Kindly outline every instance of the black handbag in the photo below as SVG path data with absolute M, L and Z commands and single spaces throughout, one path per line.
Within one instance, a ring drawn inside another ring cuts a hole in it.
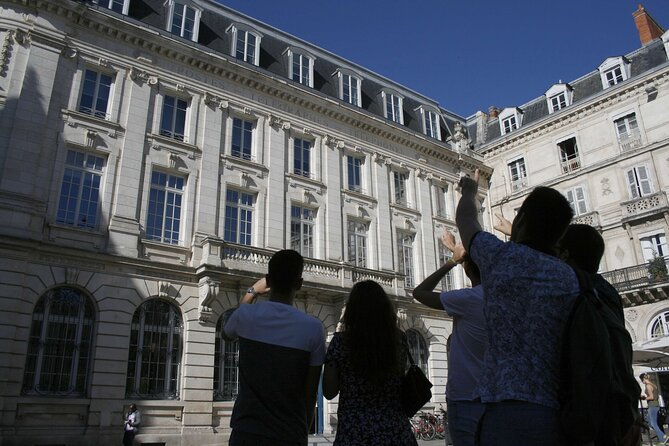
M 424 373 L 415 363 L 408 348 L 407 351 L 410 366 L 402 380 L 401 387 L 401 403 L 404 413 L 407 417 L 411 417 L 431 399 L 432 395 L 431 389 L 433 386 Z

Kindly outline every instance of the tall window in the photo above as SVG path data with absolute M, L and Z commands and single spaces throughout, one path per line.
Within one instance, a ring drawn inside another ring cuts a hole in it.
M 428 362 L 429 352 L 424 338 L 419 332 L 413 329 L 410 329 L 405 332 L 406 335 L 410 353 L 416 365 L 420 367 L 423 372 L 428 376 Z
M 439 123 L 437 114 L 433 112 L 428 110 L 424 110 L 424 133 L 428 136 L 432 138 L 439 139 L 440 134 Z
M 663 231 L 649 236 L 640 237 L 640 242 L 643 254 L 644 260 L 648 261 L 652 260 L 656 257 L 664 257 L 669 256 L 669 252 L 666 235 Z
M 102 119 L 107 119 L 108 106 L 112 82 L 112 76 L 94 71 L 86 68 L 84 75 L 83 86 L 78 111 L 84 113 L 89 114 Z
M 348 190 L 359 192 L 362 192 L 362 181 L 361 177 L 362 167 L 362 160 L 356 157 L 348 155 L 346 158 L 347 162 L 347 184 Z
M 391 120 L 400 124 L 403 124 L 402 99 L 401 97 L 393 94 L 384 92 L 385 100 L 385 115 L 387 119 Z
M 588 208 L 585 191 L 582 186 L 578 186 L 570 189 L 566 191 L 566 197 L 574 213 L 575 217 L 588 213 Z
M 343 101 L 356 106 L 361 106 L 360 97 L 360 80 L 352 75 L 340 72 L 341 96 Z
M 253 130 L 255 125 L 253 122 L 244 120 L 239 118 L 233 118 L 232 140 L 231 151 L 232 156 L 248 160 L 252 160 L 252 152 Z
M 302 207 L 293 205 L 291 208 L 291 237 L 290 244 L 291 248 L 306 257 L 314 257 L 314 237 L 315 211 L 310 208 Z
M 656 317 L 650 324 L 650 337 L 660 337 L 669 336 L 669 312 L 664 312 Z
M 631 113 L 614 121 L 615 126 L 619 142 L 623 151 L 634 149 L 641 146 L 641 137 L 635 113 Z
M 503 134 L 505 134 L 509 133 L 518 128 L 516 116 L 510 116 L 502 121 L 503 131 L 504 129 Z
M 182 333 L 183 327 L 181 313 L 173 304 L 157 299 L 152 299 L 143 303 L 135 312 L 131 324 L 130 343 L 126 384 L 126 397 L 130 398 L 153 399 L 179 399 L 179 379 L 182 349 Z
M 581 167 L 578 149 L 575 136 L 558 143 L 562 173 L 569 173 Z
M 634 199 L 649 195 L 653 193 L 653 187 L 649 175 L 647 167 L 644 164 L 631 169 L 626 172 L 628 183 L 628 188 L 630 196 L 630 199 Z
M 295 81 L 307 86 L 312 87 L 313 85 L 313 75 L 312 77 L 313 60 L 311 57 L 291 51 L 292 65 L 292 71 L 291 78 Z
M 511 188 L 513 192 L 520 190 L 523 188 L 528 186 L 527 173 L 525 165 L 524 158 L 520 158 L 513 161 L 508 164 L 511 182 Z
M 397 236 L 398 238 L 398 250 L 399 272 L 405 275 L 405 288 L 411 288 L 414 286 L 414 269 L 413 248 L 414 236 L 411 234 L 402 232 L 398 232 Z
M 567 101 L 565 93 L 558 93 L 550 98 L 550 103 L 552 112 L 555 112 L 567 106 Z
M 31 394 L 85 396 L 91 362 L 91 352 L 94 322 L 94 309 L 88 298 L 76 289 L 65 287 L 59 287 L 49 291 L 38 300 L 33 312 L 28 344 L 28 348 L 22 389 L 22 393 Z
M 434 188 L 435 194 L 435 198 L 437 215 L 441 217 L 448 218 L 452 218 L 451 201 L 451 197 L 449 191 L 448 185 L 436 185 Z
M 178 244 L 180 235 L 182 201 L 185 181 L 183 177 L 178 176 L 156 171 L 153 171 L 151 179 L 151 186 L 149 194 L 149 204 L 147 216 L 146 235 L 147 239 L 173 244 Z
M 119 13 L 124 14 L 128 12 L 125 8 L 125 0 L 98 0 L 98 4 L 104 7 L 112 10 Z
M 298 138 L 294 138 L 293 142 L 294 154 L 294 174 L 306 177 L 311 177 L 311 144 L 309 141 Z
M 407 194 L 407 186 L 408 178 L 407 173 L 403 172 L 393 171 L 394 200 L 395 204 L 406 206 L 408 205 Z
M 612 86 L 623 81 L 624 79 L 622 70 L 620 66 L 617 66 L 609 70 L 605 71 L 604 75 L 608 86 Z
M 454 289 L 454 269 L 452 269 L 442 278 L 441 283 L 442 290 L 449 291 Z M 439 248 L 439 258 L 440 266 L 445 264 L 448 260 L 452 258 L 452 254 L 441 242 L 441 240 L 437 240 Z
M 215 349 L 213 389 L 214 387 L 214 400 L 220 400 L 227 401 L 236 399 L 239 388 L 239 340 L 235 340 L 225 339 L 223 328 L 225 323 L 234 310 L 227 310 L 219 319 L 216 328 Z
M 195 9 L 179 2 L 174 2 L 171 17 L 171 32 L 182 37 L 193 41 L 197 41 L 198 16 L 200 12 Z
M 358 267 L 367 268 L 367 224 L 361 221 L 355 220 L 348 220 L 347 227 L 348 231 L 348 262 L 349 262 Z
M 254 197 L 252 194 L 232 189 L 227 189 L 226 195 L 224 241 L 246 245 L 251 245 L 253 214 L 253 201 Z
M 160 134 L 167 137 L 182 141 L 185 141 L 185 132 L 186 118 L 188 107 L 188 102 L 182 99 L 166 95 L 164 98 L 160 130 Z
M 88 229 L 96 229 L 98 222 L 101 183 L 104 164 L 104 159 L 95 155 L 72 150 L 68 150 L 66 159 L 57 212 L 56 221 L 60 223 Z
M 258 58 L 257 56 L 259 39 L 255 34 L 245 30 L 236 29 L 236 34 L 235 57 L 248 63 L 256 65 L 258 64 Z

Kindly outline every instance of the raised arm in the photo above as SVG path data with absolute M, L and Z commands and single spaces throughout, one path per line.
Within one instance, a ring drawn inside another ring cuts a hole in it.
M 458 204 L 456 212 L 456 222 L 464 248 L 469 251 L 471 241 L 475 235 L 483 229 L 478 220 L 478 210 L 476 202 L 476 196 L 478 189 L 478 184 L 480 173 L 478 169 L 475 169 L 474 178 L 466 177 L 462 177 L 460 181 L 461 197 Z
M 461 261 L 465 253 L 464 249 L 461 244 L 456 245 L 454 236 L 450 231 L 445 230 L 441 237 L 441 241 L 447 249 L 453 252 L 453 256 L 445 264 L 414 288 L 413 293 L 414 299 L 431 308 L 436 309 L 443 309 L 440 298 L 440 293 L 433 291 L 443 277 Z

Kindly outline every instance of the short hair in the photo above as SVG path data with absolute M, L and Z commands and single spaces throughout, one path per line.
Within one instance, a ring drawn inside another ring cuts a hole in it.
M 519 209 L 518 215 L 522 214 L 525 221 L 524 228 L 529 240 L 528 244 L 542 250 L 549 250 L 559 241 L 573 217 L 573 211 L 566 198 L 557 190 L 547 187 L 536 187 L 526 198 Z
M 598 270 L 600 261 L 603 255 L 605 248 L 604 240 L 598 231 L 594 228 L 585 224 L 570 224 L 560 242 L 560 248 L 568 250 L 568 261 L 584 271 L 595 274 Z
M 281 293 L 285 293 L 293 291 L 299 288 L 303 270 L 304 261 L 302 256 L 297 251 L 291 250 L 280 250 L 272 256 L 268 264 L 268 270 L 267 277 L 268 285 L 275 291 Z
M 644 377 L 648 376 L 647 375 L 647 373 L 643 372 L 645 373 L 641 373 L 639 376 L 640 380 L 643 381 Z

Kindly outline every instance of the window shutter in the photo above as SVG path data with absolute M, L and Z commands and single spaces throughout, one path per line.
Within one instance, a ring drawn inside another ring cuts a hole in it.
M 630 169 L 627 173 L 628 181 L 628 185 L 630 194 L 630 198 L 634 199 L 639 197 L 639 191 L 636 180 L 635 169 Z
M 639 185 L 641 192 L 642 196 L 648 195 L 652 193 L 652 187 L 646 166 L 640 166 L 636 168 L 638 173 Z
M 576 187 L 575 190 L 576 199 L 578 207 L 578 211 L 579 215 L 587 212 L 587 204 L 585 198 L 584 189 L 581 187 Z

